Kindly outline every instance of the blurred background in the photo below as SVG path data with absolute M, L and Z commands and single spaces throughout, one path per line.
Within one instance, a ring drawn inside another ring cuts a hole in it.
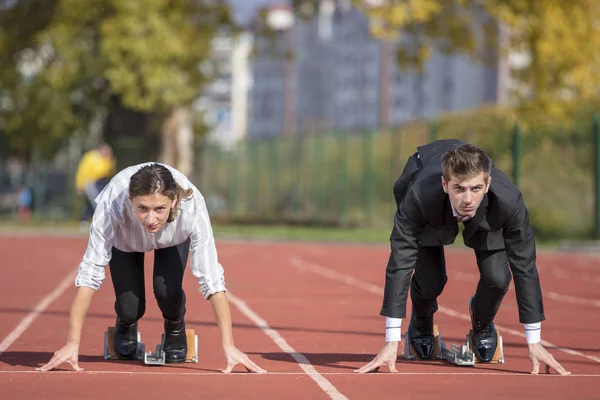
M 389 237 L 395 206 L 391 188 L 415 147 L 435 139 L 458 138 L 481 146 L 523 191 L 537 238 L 544 242 L 600 239 L 600 126 L 596 114 L 600 115 L 600 4 L 595 0 L 299 0 L 87 0 L 0 0 L 0 218 L 4 224 L 77 226 L 89 220 L 88 189 L 126 166 L 148 161 L 166 162 L 187 174 L 205 196 L 216 232 L 282 237 L 299 236 L 318 240 L 347 238 L 385 243 Z

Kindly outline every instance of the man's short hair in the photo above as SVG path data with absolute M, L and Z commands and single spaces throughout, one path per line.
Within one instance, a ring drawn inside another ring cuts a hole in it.
M 454 147 L 445 153 L 442 160 L 442 176 L 447 183 L 454 177 L 460 180 L 468 179 L 483 172 L 485 181 L 489 178 L 491 165 L 490 160 L 484 151 L 478 147 L 471 144 L 462 144 Z

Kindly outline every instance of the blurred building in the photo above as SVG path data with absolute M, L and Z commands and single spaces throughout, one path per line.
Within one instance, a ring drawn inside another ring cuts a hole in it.
M 507 96 L 507 69 L 504 61 L 495 54 L 488 54 L 493 62 L 487 65 L 473 61 L 466 56 L 448 56 L 434 50 L 422 73 L 400 70 L 395 59 L 395 45 L 371 38 L 367 18 L 344 0 L 322 0 L 316 16 L 306 21 L 297 19 L 289 29 L 282 29 L 275 38 L 255 37 L 256 52 L 251 62 L 252 87 L 249 94 L 250 98 L 248 136 L 253 137 L 269 137 L 291 132 L 321 132 L 345 130 L 361 130 L 392 126 L 417 118 L 431 118 L 443 112 L 457 111 L 476 107 L 486 103 L 505 103 Z
M 209 127 L 208 137 L 211 142 L 227 146 L 246 136 L 247 131 L 248 97 L 250 78 L 249 59 L 252 47 L 252 37 L 248 32 L 240 35 L 234 36 L 225 34 L 217 36 L 212 43 L 213 60 L 202 66 L 206 73 L 214 77 L 212 81 L 198 98 L 195 104 L 196 111 L 203 113 L 205 124 Z

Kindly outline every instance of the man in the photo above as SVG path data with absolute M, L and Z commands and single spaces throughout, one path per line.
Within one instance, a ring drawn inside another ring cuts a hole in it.
M 105 143 L 100 143 L 97 147 L 85 153 L 80 161 L 78 166 L 75 180 L 76 192 L 85 198 L 85 207 L 80 219 L 83 222 L 91 219 L 95 209 L 95 197 L 99 194 L 109 181 L 116 171 L 116 164 L 111 147 Z
M 410 282 L 412 310 L 407 336 L 419 357 L 425 359 L 431 358 L 434 349 L 433 316 L 438 309 L 437 300 L 447 281 L 443 246 L 453 243 L 458 233 L 458 222 L 464 223 L 463 239 L 466 245 L 474 249 L 480 274 L 480 278 L 475 294 L 469 303 L 473 333 L 473 348 L 478 359 L 485 362 L 491 360 L 498 344 L 497 335 L 493 320 L 508 289 L 512 275 L 514 279 L 520 321 L 524 326 L 533 373 L 538 373 L 540 362 L 564 376 L 569 374 L 541 345 L 541 321 L 545 320 L 541 290 L 537 268 L 534 237 L 529 224 L 528 213 L 521 194 L 505 174 L 496 168 L 484 152 L 475 146 L 455 140 L 440 140 L 418 148 L 418 152 L 410 157 L 401 176 L 394 185 L 394 195 L 398 206 L 390 239 L 391 252 L 387 268 L 383 305 L 380 314 L 386 317 L 386 343 L 374 360 L 356 371 L 370 372 L 385 364 L 394 373 L 402 320 L 406 315 L 406 304 Z

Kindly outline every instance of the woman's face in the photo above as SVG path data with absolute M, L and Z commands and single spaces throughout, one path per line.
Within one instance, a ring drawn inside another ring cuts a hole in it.
M 131 199 L 130 199 L 140 223 L 145 227 L 148 232 L 154 233 L 159 231 L 166 224 L 169 214 L 171 208 L 175 206 L 176 200 L 171 200 L 166 196 L 156 193 L 151 195 L 137 196 Z

